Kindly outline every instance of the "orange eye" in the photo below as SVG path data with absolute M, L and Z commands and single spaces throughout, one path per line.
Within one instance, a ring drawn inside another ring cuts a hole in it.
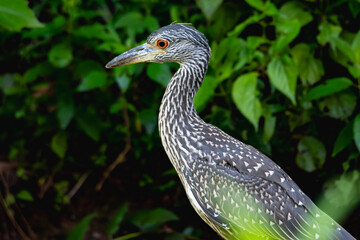
M 157 41 L 157 46 L 162 49 L 164 49 L 168 46 L 168 42 L 166 40 L 160 39 Z

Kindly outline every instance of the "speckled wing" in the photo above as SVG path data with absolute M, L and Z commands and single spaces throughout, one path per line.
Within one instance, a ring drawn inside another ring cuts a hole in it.
M 193 195 L 204 214 L 203 218 L 214 228 L 214 223 L 221 227 L 224 235 L 243 236 L 247 234 L 251 236 L 266 236 L 270 239 L 342 239 L 333 233 L 338 225 L 329 217 L 318 209 L 315 205 L 300 189 L 285 172 L 267 157 L 254 148 L 232 138 L 219 130 L 218 132 L 213 131 L 211 141 L 204 138 L 201 145 L 201 151 L 198 158 L 189 166 L 194 172 L 186 175 Z M 216 134 L 223 135 L 218 138 Z

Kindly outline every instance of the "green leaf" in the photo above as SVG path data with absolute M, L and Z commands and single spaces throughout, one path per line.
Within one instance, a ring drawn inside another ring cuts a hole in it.
M 148 109 L 142 109 L 139 114 L 139 118 L 141 122 L 145 127 L 147 133 L 152 133 L 154 130 L 157 124 L 157 109 L 150 108 Z
M 335 141 L 332 154 L 332 157 L 336 156 L 339 153 L 343 150 L 349 145 L 350 145 L 353 139 L 353 122 L 351 121 L 352 122 L 348 122 L 345 126 L 340 132 L 336 140 Z
M 237 78 L 234 83 L 232 89 L 232 97 L 235 104 L 240 111 L 253 125 L 256 130 L 258 129 L 258 122 L 262 113 L 262 109 L 261 104 L 256 95 L 257 90 L 256 88 L 258 73 L 252 72 L 243 75 Z
M 25 27 L 32 28 L 43 27 L 43 24 L 38 21 L 33 12 L 28 6 L 28 2 L 24 0 L 0 0 L 0 26 L 11 31 L 18 31 Z
M 25 189 L 21 190 L 14 196 L 18 199 L 25 200 L 23 201 L 33 202 L 34 200 L 34 199 L 31 193 L 27 190 L 23 190 Z
M 355 118 L 354 122 L 353 131 L 354 139 L 356 147 L 357 147 L 358 151 L 360 151 L 360 114 L 358 114 Z
M 310 49 L 309 45 L 301 43 L 302 44 L 298 44 L 291 49 L 291 54 L 293 58 L 295 63 L 297 66 L 300 78 L 304 85 L 309 84 L 311 85 L 315 83 L 320 80 L 323 75 L 325 74 L 323 65 L 321 61 L 313 57 L 313 54 L 310 53 Z
M 277 38 L 273 46 L 273 49 L 277 52 L 281 52 L 298 36 L 300 32 L 301 26 L 298 20 L 297 19 L 293 19 L 285 22 L 281 22 L 276 24 L 276 29 L 278 37 Z
M 152 80 L 160 84 L 165 87 L 166 87 L 172 77 L 172 75 L 168 64 L 164 64 L 150 63 L 147 67 L 147 74 L 151 80 Z
M 328 182 L 324 188 L 325 190 L 322 197 L 319 202 L 318 206 L 331 216 L 337 221 L 342 221 L 340 220 L 345 219 L 355 210 L 359 203 L 360 185 L 360 172 L 355 170 L 347 173 L 343 173 L 340 177 Z
M 264 127 L 263 138 L 265 142 L 269 142 L 273 135 L 275 131 L 276 121 L 276 117 L 273 116 L 269 114 L 267 115 L 265 115 L 264 120 L 265 118 Z
M 268 73 L 271 83 L 281 92 L 285 95 L 291 100 L 293 104 L 296 104 L 295 96 L 297 76 L 297 68 L 293 61 L 289 56 L 285 55 L 286 56 L 273 58 L 268 65 Z
M 324 82 L 324 84 L 318 85 L 310 89 L 308 93 L 304 96 L 303 101 L 310 101 L 322 98 L 342 91 L 348 88 L 353 85 L 352 81 L 347 78 L 343 77 L 339 78 L 337 78 L 329 79 Z
M 72 47 L 67 43 L 60 43 L 51 48 L 50 52 L 48 54 L 48 58 L 50 62 L 51 63 L 56 67 L 61 68 L 66 67 L 71 62 L 73 58 L 72 51 Z
M 112 240 L 122 240 L 135 239 L 139 239 L 137 238 L 143 234 L 140 232 L 134 232 L 136 233 L 131 233 L 124 235 L 120 237 L 118 237 Z
M 84 38 L 93 39 L 99 39 L 105 41 L 121 42 L 120 41 L 120 39 L 116 33 L 114 34 L 111 30 L 110 32 L 109 27 L 96 22 L 95 24 L 84 26 L 78 27 L 74 33 L 75 36 L 80 38 L 80 37 Z
M 127 75 L 123 74 L 119 75 L 117 75 L 115 76 L 115 80 L 118 85 L 123 92 L 126 92 L 128 88 L 130 83 L 130 79 Z
M 317 37 L 318 42 L 322 45 L 329 43 L 334 47 L 335 45 L 334 41 L 339 38 L 339 36 L 342 30 L 341 26 L 333 25 L 329 23 L 325 22 L 319 25 L 319 33 Z
M 213 96 L 215 92 L 216 87 L 218 86 L 218 79 L 212 76 L 206 76 L 200 88 L 196 94 L 194 98 L 194 106 L 197 111 L 198 112 L 199 112 L 204 109 L 207 103 Z
M 74 101 L 73 96 L 70 92 L 65 92 L 67 93 L 62 93 L 58 98 L 58 107 L 57 116 L 61 129 L 66 129 L 73 117 L 75 112 L 75 105 Z
M 346 41 L 340 38 L 337 38 L 333 40 L 333 42 L 339 51 L 341 51 L 344 55 L 348 57 L 349 60 L 353 62 L 355 58 L 354 52 L 350 44 Z
M 86 91 L 92 90 L 93 89 L 102 87 L 106 85 L 107 85 L 107 75 L 105 71 L 103 70 L 95 70 L 90 72 L 83 77 L 81 82 L 77 88 L 77 91 L 81 92 Z
M 59 158 L 63 159 L 65 156 L 67 149 L 67 137 L 65 133 L 66 132 L 60 132 L 58 133 L 52 137 L 51 144 L 51 148 L 56 155 L 58 155 Z
M 326 151 L 325 147 L 322 142 L 315 138 L 311 136 L 306 136 L 300 140 L 297 147 L 298 151 L 296 158 L 296 164 L 302 169 L 308 172 L 312 172 L 318 169 L 322 168 L 322 167 L 325 162 L 326 155 Z
M 33 81 L 37 79 L 38 77 L 43 76 L 49 75 L 54 72 L 54 69 L 50 63 L 46 61 L 44 62 L 39 63 L 32 67 L 27 70 L 24 75 L 23 80 L 24 83 L 28 83 Z
M 360 65 L 360 29 L 355 36 L 351 45 L 351 47 L 354 53 L 354 62 Z
M 258 10 L 263 12 L 267 15 L 269 16 L 273 16 L 277 14 L 278 11 L 276 7 L 271 1 L 267 1 L 263 2 L 262 0 L 246 0 L 247 3 L 251 6 Z
M 356 96 L 352 91 L 346 90 L 339 93 L 334 94 L 327 97 L 319 103 L 319 108 L 329 116 L 333 118 L 340 119 L 344 120 L 345 119 L 352 115 L 353 111 L 355 110 L 357 97 Z
M 284 3 L 279 10 L 279 20 L 283 22 L 291 21 L 291 20 L 295 19 L 299 20 L 301 26 L 304 26 L 313 20 L 311 13 L 310 12 L 306 10 L 306 6 L 302 3 L 297 1 L 291 1 Z
M 128 203 L 124 203 L 126 204 L 122 204 L 117 210 L 114 215 L 109 221 L 107 225 L 106 232 L 107 234 L 111 236 L 115 234 L 119 229 L 120 225 L 124 218 L 127 211 L 128 211 L 129 205 Z
M 67 238 L 67 240 L 80 240 L 84 239 L 86 231 L 90 228 L 90 224 L 95 214 L 90 214 L 85 217 L 74 227 L 70 233 Z
M 196 3 L 197 5 L 205 15 L 208 20 L 210 20 L 213 14 L 219 7 L 223 1 L 224 0 L 210 0 L 212 1 L 204 0 L 196 0 Z
M 143 231 L 153 229 L 168 221 L 178 220 L 178 217 L 172 212 L 166 209 L 160 208 L 150 210 L 146 209 L 137 211 L 131 218 L 130 221 L 132 223 Z
M 115 21 L 114 26 L 116 28 L 125 28 L 129 37 L 129 43 L 135 43 L 135 35 L 141 33 L 145 31 L 146 26 L 144 23 L 144 18 L 142 14 L 139 12 L 136 11 L 132 12 L 128 12 L 124 14 L 119 14 L 119 19 Z
M 80 128 L 91 138 L 95 141 L 98 141 L 100 137 L 101 127 L 101 122 L 97 114 L 88 112 L 77 112 L 76 115 L 76 120 Z
M 236 26 L 232 31 L 228 33 L 228 37 L 236 37 L 240 35 L 245 28 L 251 24 L 256 23 L 260 20 L 265 17 L 263 14 L 259 14 L 255 12 L 254 14 L 249 17 L 244 21 L 243 21 L 237 25 Z
M 51 22 L 47 22 L 43 28 L 34 28 L 23 32 L 22 34 L 22 38 L 27 39 L 25 38 L 30 38 L 34 39 L 46 37 L 44 38 L 47 39 L 60 33 L 63 31 L 63 26 L 67 23 L 67 19 L 62 15 L 56 15 Z

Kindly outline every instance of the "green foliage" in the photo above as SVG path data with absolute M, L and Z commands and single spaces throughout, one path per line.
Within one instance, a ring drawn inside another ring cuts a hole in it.
M 311 172 L 316 170 L 322 168 L 323 165 L 325 161 L 326 155 L 326 150 L 322 142 L 321 142 L 317 139 L 311 136 L 306 136 L 299 141 L 298 146 L 298 153 L 296 157 L 296 162 L 298 166 L 306 171 Z
M 106 230 L 107 234 L 111 236 L 115 234 L 119 229 L 121 223 L 124 219 L 125 215 L 128 210 L 129 204 L 127 203 L 125 204 L 124 204 L 116 211 L 114 215 L 110 220 L 109 222 Z
M 43 27 L 43 24 L 40 23 L 35 16 L 32 10 L 28 8 L 28 4 L 26 0 L 14 0 L 10 1 L 4 0 L 0 0 L 0 26 L 12 31 L 18 31 L 25 27 L 32 28 Z
M 360 3 L 356 1 L 273 1 L 269 0 L 225 1 L 148 1 L 62 0 L 42 1 L 0 0 L 1 69 L 0 74 L 0 165 L 5 181 L 1 181 L 0 188 L 9 209 L 20 226 L 27 226 L 21 222 L 24 216 L 30 224 L 24 232 L 30 236 L 32 227 L 41 238 L 54 238 L 53 227 L 71 233 L 69 237 L 80 239 L 88 231 L 99 231 L 104 238 L 137 239 L 216 239 L 217 235 L 201 224 L 190 206 L 176 174 L 164 153 L 157 130 L 157 114 L 164 90 L 178 64 L 141 64 L 108 70 L 103 67 L 112 57 L 144 42 L 149 34 L 161 26 L 176 22 L 190 23 L 207 36 L 212 53 L 207 75 L 201 88 L 195 96 L 195 107 L 204 120 L 217 126 L 236 138 L 254 146 L 268 155 L 287 171 L 306 192 L 316 194 L 325 186 L 333 184 L 338 190 L 324 193 L 328 199 L 333 199 L 325 209 L 342 209 L 340 200 L 333 196 L 345 194 L 355 201 L 348 204 L 354 207 L 359 198 L 350 194 L 358 186 L 360 163 L 360 29 Z M 70 232 L 75 216 L 88 215 Z M 357 217 L 353 214 L 348 221 L 359 225 Z M 10 220 L 0 227 L 0 233 L 4 226 L 13 226 Z M 314 185 L 307 185 L 308 179 L 313 179 Z M 90 228 L 90 221 L 97 227 Z M 118 202 L 130 202 L 120 206 Z
M 276 58 L 272 59 L 268 66 L 268 72 L 271 83 L 281 92 L 287 96 L 292 102 L 294 104 L 296 103 L 295 96 L 297 76 L 297 69 L 291 58 L 288 56 L 284 56 L 281 58 Z
M 82 219 L 80 221 L 72 230 L 69 234 L 67 238 L 67 240 L 79 240 L 84 239 L 86 231 L 89 229 L 90 225 L 91 222 L 95 215 L 93 214 L 91 214 L 86 216 Z
M 233 100 L 238 108 L 242 113 L 254 126 L 257 131 L 258 128 L 258 121 L 261 115 L 262 111 L 261 103 L 256 97 L 256 86 L 258 74 L 256 72 L 252 72 L 243 75 L 237 78 L 233 85 L 232 94 Z
M 158 208 L 156 209 L 143 209 L 138 211 L 134 213 L 130 220 L 133 224 L 143 231 L 153 229 L 164 223 L 168 221 L 178 220 L 178 217 L 173 213 L 172 212 L 162 208 Z

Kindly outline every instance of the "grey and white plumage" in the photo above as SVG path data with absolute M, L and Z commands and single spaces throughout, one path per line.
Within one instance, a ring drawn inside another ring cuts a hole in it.
M 176 62 L 180 64 L 179 70 L 175 73 L 167 87 L 161 105 L 159 115 L 159 129 L 162 143 L 169 158 L 176 170 L 186 191 L 188 197 L 193 207 L 203 220 L 225 239 L 354 239 L 348 232 L 323 212 L 307 197 L 290 177 L 276 164 L 266 156 L 254 148 L 230 136 L 218 128 L 203 121 L 197 114 L 193 105 L 193 97 L 200 86 L 205 76 L 210 58 L 210 48 L 204 35 L 192 27 L 184 24 L 173 24 L 164 27 L 152 33 L 148 38 L 146 43 L 118 56 L 107 64 L 108 68 L 143 62 Z

